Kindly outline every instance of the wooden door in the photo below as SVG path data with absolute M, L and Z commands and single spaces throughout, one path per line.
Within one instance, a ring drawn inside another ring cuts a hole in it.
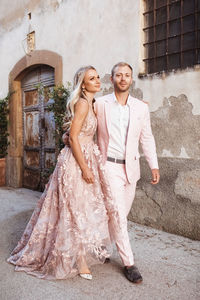
M 45 179 L 45 175 L 48 171 L 55 163 L 55 140 L 54 136 L 55 128 L 55 124 L 53 116 L 53 113 L 48 111 L 48 106 L 54 99 L 49 99 L 38 92 L 37 84 L 41 84 L 50 87 L 54 85 L 54 69 L 44 65 L 31 70 L 25 77 L 22 82 L 23 100 L 23 143 L 24 147 L 23 164 L 23 186 L 35 190 L 42 190 L 44 187 Z

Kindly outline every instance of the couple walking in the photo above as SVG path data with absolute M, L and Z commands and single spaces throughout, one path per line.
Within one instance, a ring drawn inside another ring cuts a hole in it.
M 111 242 L 115 242 L 124 266 L 124 273 L 127 279 L 135 283 L 142 282 L 142 277 L 135 264 L 127 229 L 127 217 L 133 201 L 135 193 L 136 183 L 140 176 L 138 145 L 140 140 L 146 158 L 152 171 L 152 184 L 157 184 L 159 180 L 159 173 L 154 138 L 151 131 L 149 112 L 147 104 L 129 95 L 129 88 L 132 82 L 132 67 L 126 63 L 121 62 L 112 67 L 111 80 L 114 86 L 114 93 L 98 98 L 95 102 L 94 97 L 96 92 L 100 91 L 100 79 L 96 70 L 91 66 L 83 67 L 76 72 L 74 79 L 74 88 L 67 106 L 67 121 L 64 125 L 65 129 L 69 128 L 69 139 L 66 134 L 64 138 L 66 145 L 59 154 L 56 167 L 44 191 L 21 238 L 8 261 L 16 266 L 16 271 L 24 271 L 40 278 L 51 279 L 64 279 L 78 274 L 85 279 L 93 279 L 90 270 L 90 266 L 97 263 L 102 263 L 110 258 Z M 94 141 L 94 137 L 97 128 L 98 147 Z

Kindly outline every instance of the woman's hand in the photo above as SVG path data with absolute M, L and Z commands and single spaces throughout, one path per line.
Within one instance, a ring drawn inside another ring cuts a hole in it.
M 65 132 L 62 136 L 62 140 L 65 145 L 70 148 L 69 137 L 69 132 Z
M 95 183 L 94 182 L 94 176 L 92 171 L 87 167 L 87 169 L 86 167 L 83 171 L 82 169 L 82 176 L 85 181 L 89 184 Z

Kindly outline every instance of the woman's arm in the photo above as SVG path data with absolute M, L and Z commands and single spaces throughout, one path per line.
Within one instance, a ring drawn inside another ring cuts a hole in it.
M 81 169 L 83 178 L 87 183 L 93 183 L 94 181 L 94 176 L 92 172 L 89 168 L 86 161 L 85 160 L 78 140 L 78 136 L 82 127 L 84 121 L 88 113 L 89 105 L 88 107 L 88 102 L 84 99 L 81 98 L 75 105 L 75 112 L 73 120 L 71 125 L 69 139 L 70 146 L 72 150 L 74 156 Z

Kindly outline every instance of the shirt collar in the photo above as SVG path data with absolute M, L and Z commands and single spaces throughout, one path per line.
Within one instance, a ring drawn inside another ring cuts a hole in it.
M 120 105 L 118 101 L 114 92 L 112 94 L 114 103 L 116 103 Z M 128 105 L 129 107 L 130 103 L 130 95 L 129 93 L 126 105 Z

